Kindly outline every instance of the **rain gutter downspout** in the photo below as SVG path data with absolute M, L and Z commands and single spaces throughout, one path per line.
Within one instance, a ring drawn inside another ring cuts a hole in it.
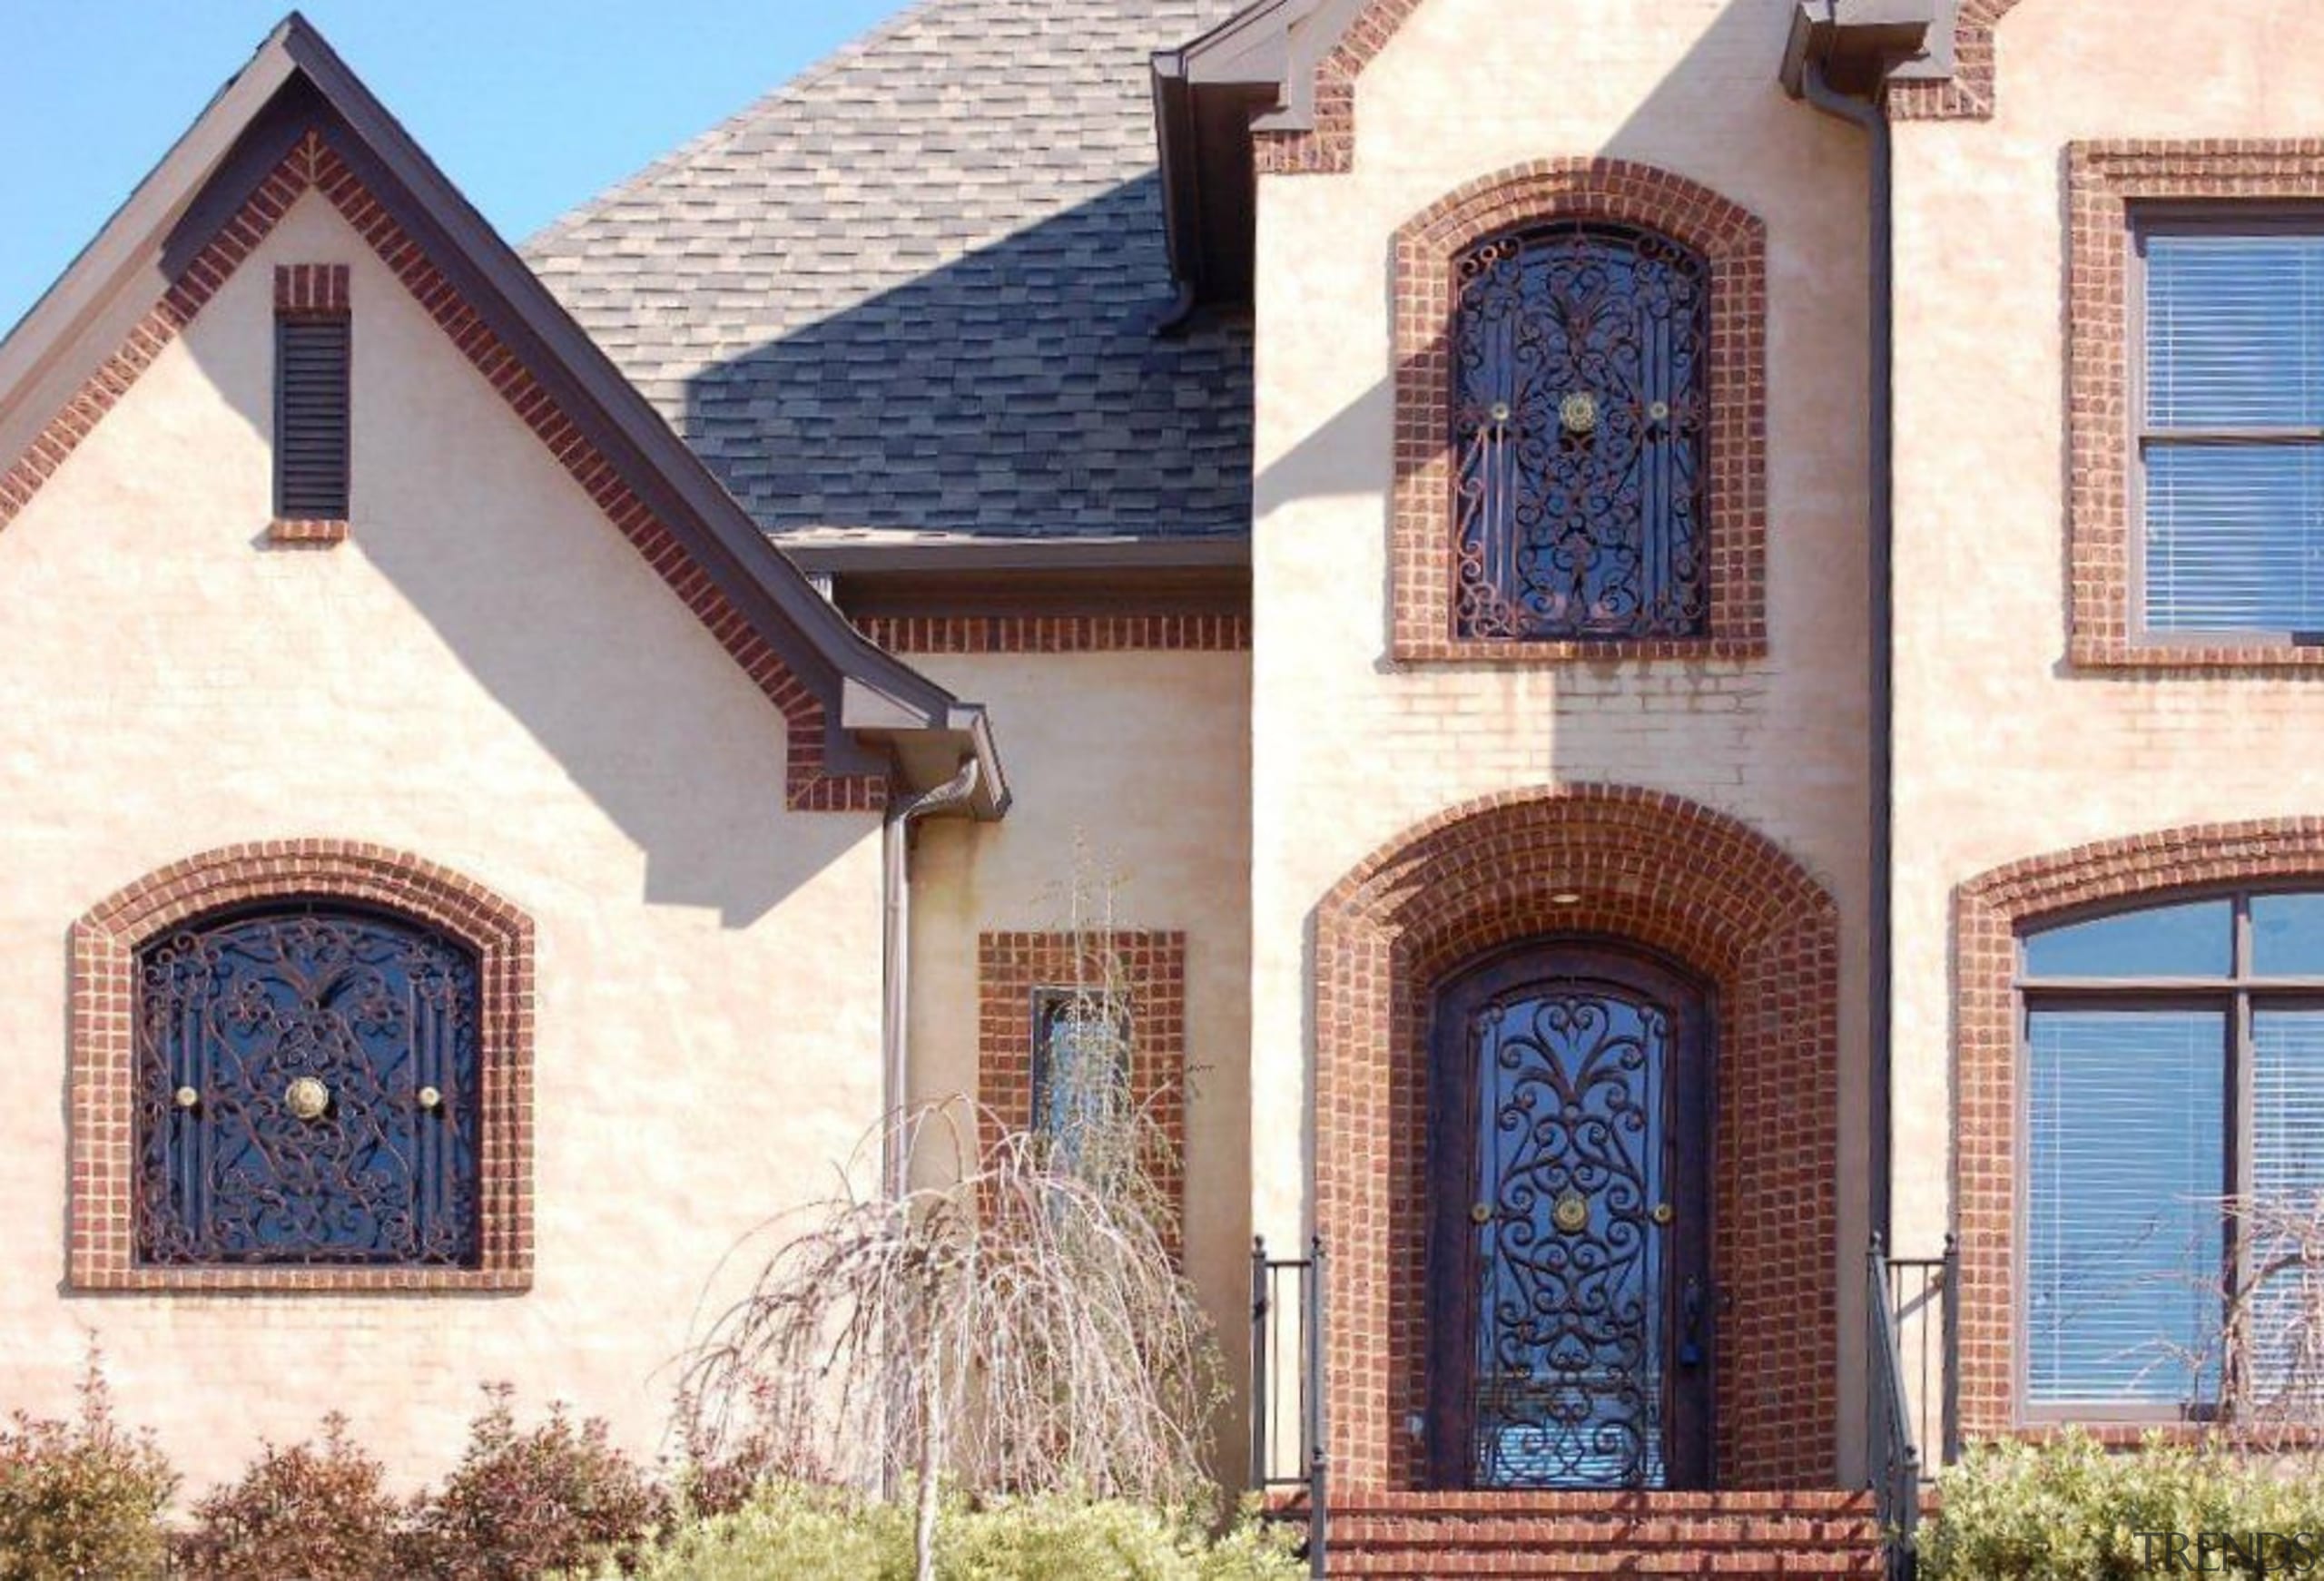
M 1869 998 L 1870 1229 L 1887 1244 L 1891 1234 L 1893 1135 L 1892 1022 L 1893 993 L 1893 543 L 1895 521 L 1893 158 L 1890 124 L 1876 97 L 1858 98 L 1832 88 L 1820 60 L 1809 59 L 1801 76 L 1804 94 L 1814 109 L 1864 129 L 1870 140 L 1868 551 L 1871 874 Z
M 971 755 L 950 781 L 911 800 L 891 806 L 883 825 L 882 888 L 883 891 L 882 1023 L 883 1084 L 882 1184 L 889 1202 L 901 1201 L 907 1193 L 909 1164 L 898 1119 L 909 1101 L 909 1010 L 910 827 L 925 817 L 966 807 L 976 790 L 981 774 L 981 761 Z

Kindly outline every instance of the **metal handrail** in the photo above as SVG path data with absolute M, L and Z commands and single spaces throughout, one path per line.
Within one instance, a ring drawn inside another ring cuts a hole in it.
M 1308 1528 L 1306 1553 L 1311 1577 L 1324 1577 L 1328 1543 L 1326 1419 L 1324 1370 L 1325 1252 L 1320 1234 L 1311 1239 L 1307 1258 L 1271 1260 L 1262 1236 L 1253 1242 L 1249 1485 L 1262 1496 L 1277 1488 L 1299 1488 L 1305 1491 Z M 1297 1443 L 1287 1465 L 1276 1434 L 1279 1380 L 1271 1367 L 1280 1323 L 1287 1307 L 1297 1325 Z M 1278 1284 L 1287 1278 L 1296 1283 L 1295 1301 L 1287 1304 L 1278 1298 Z
M 1867 1469 L 1886 1545 L 1890 1581 L 1913 1581 L 1917 1573 L 1917 1535 L 1921 1507 L 1922 1448 L 1915 1418 L 1915 1398 L 1925 1413 L 1935 1395 L 1941 1463 L 1950 1463 L 1958 1450 L 1955 1393 L 1958 1340 L 1956 1317 L 1957 1244 L 1949 1235 L 1943 1258 L 1890 1260 L 1878 1235 L 1873 1236 L 1867 1254 Z M 1915 1320 L 1922 1329 L 1920 1389 L 1916 1397 L 1909 1388 L 1902 1326 L 1906 1318 Z M 1930 1380 L 1927 1340 L 1928 1305 L 1941 1300 L 1939 1378 Z M 1907 1296 L 1906 1281 L 1917 1280 L 1918 1289 Z

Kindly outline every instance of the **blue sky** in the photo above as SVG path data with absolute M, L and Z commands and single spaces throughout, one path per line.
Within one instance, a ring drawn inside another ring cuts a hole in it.
M 306 0 L 300 8 L 488 219 L 514 241 L 745 104 L 906 5 L 906 0 Z M 29 308 L 288 9 L 291 0 L 0 0 L 0 331 Z

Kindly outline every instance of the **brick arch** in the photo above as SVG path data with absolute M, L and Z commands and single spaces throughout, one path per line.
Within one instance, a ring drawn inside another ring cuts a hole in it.
M 1665 953 L 1709 981 L 1719 1000 L 1712 1275 L 1731 1306 L 1721 1321 L 1715 1468 L 1723 1486 L 1759 1488 L 1827 1483 L 1837 1472 L 1837 1205 L 1839 942 L 1837 908 L 1821 884 L 1770 840 L 1729 817 L 1679 797 L 1624 787 L 1577 785 L 1505 793 L 1447 809 L 1360 862 L 1320 904 L 1315 917 L 1315 1219 L 1331 1251 L 1328 1374 L 1335 1478 L 1357 1492 L 1417 1488 L 1423 1458 L 1402 1424 L 1424 1404 L 1427 1067 L 1425 1024 L 1432 990 L 1464 963 L 1504 943 L 1550 934 L 1593 934 L 1630 941 Z
M 68 1071 L 71 1173 L 68 1198 L 68 1279 L 74 1289 L 330 1291 L 429 1290 L 515 1291 L 529 1287 L 532 1269 L 531 1094 L 534 1040 L 534 926 L 526 913 L 481 885 L 447 868 L 386 847 L 323 838 L 231 845 L 190 857 L 140 878 L 98 903 L 70 930 L 71 1019 Z M 481 1016 L 478 1034 L 483 1123 L 479 1151 L 481 1257 L 473 1269 L 275 1265 L 203 1268 L 141 1269 L 134 1261 L 134 1094 L 136 959 L 139 948 L 177 924 L 222 908 L 256 900 L 313 897 L 364 902 L 411 917 L 459 938 L 477 952 Z
M 2106 902 L 2160 899 L 2174 891 L 2291 878 L 2324 878 L 2324 818 L 2290 818 L 2183 827 L 2097 842 L 2009 864 L 1968 880 L 1955 892 L 1954 918 L 1955 1144 L 1953 1193 L 1961 1258 L 1959 1409 L 1962 1430 L 1970 1437 L 1995 1437 L 2017 1427 L 2014 1242 L 2017 1189 L 2018 1019 L 2014 987 L 2017 935 L 2030 923 Z
M 1480 660 L 1522 663 L 1582 658 L 1751 658 L 1766 651 L 1766 226 L 1755 214 L 1705 185 L 1655 166 L 1606 157 L 1533 161 L 1472 181 L 1440 199 L 1400 227 L 1393 240 L 1394 466 L 1390 524 L 1390 650 L 1399 661 Z M 1456 296 L 1455 258 L 1473 242 L 1527 222 L 1574 218 L 1604 220 L 1651 229 L 1683 243 L 1704 258 L 1710 279 L 1706 571 L 1710 600 L 1707 635 L 1689 638 L 1580 643 L 1455 641 L 1452 634 L 1454 526 L 1451 329 Z

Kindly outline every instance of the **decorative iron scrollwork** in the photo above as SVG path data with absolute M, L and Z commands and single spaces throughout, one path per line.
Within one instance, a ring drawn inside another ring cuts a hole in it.
M 472 1265 L 478 1254 L 478 977 L 475 956 L 459 942 L 398 917 L 306 904 L 197 921 L 149 943 L 140 955 L 137 1251 L 145 1264 L 284 1263 Z
M 1554 221 L 1484 241 L 1457 260 L 1458 303 L 1453 331 L 1454 393 L 1456 635 L 1466 639 L 1578 640 L 1692 636 L 1703 633 L 1708 608 L 1703 511 L 1709 319 L 1708 269 L 1699 255 L 1657 233 L 1598 222 Z
M 1481 1195 L 1494 1210 L 1482 1235 L 1475 1380 L 1476 1478 L 1478 1487 L 1588 1488 L 1659 1486 L 1664 1481 L 1662 1251 L 1649 1227 L 1665 1189 L 1663 1088 L 1671 1041 L 1667 1010 L 1650 1002 L 1606 993 L 1531 991 L 1490 1004 L 1470 1025 L 1482 1085 Z

